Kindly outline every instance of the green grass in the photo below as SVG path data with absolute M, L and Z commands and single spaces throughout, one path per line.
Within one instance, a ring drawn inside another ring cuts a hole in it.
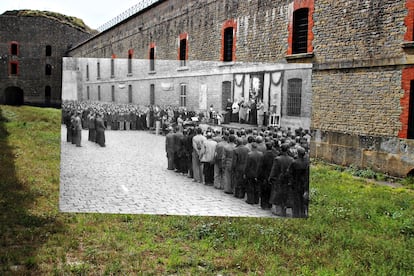
M 230 274 L 289 275 L 414 275 L 414 192 L 410 187 L 390 188 L 355 176 L 348 170 L 338 170 L 331 166 L 315 162 L 311 170 L 311 192 L 310 217 L 305 219 L 228 218 L 169 216 L 89 214 L 58 213 L 59 175 L 60 110 L 50 109 L 0 106 L 0 259 L 0 274 L 105 275 L 149 274 L 226 275 Z

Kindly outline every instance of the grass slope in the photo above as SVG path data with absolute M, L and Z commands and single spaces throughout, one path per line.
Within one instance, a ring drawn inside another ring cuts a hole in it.
M 313 164 L 311 172 L 311 192 L 310 217 L 306 219 L 227 218 L 134 215 L 78 214 L 58 213 L 59 176 L 60 110 L 50 109 L 0 106 L 0 274 L 106 274 L 206 274 L 311 275 L 414 275 L 414 193 L 412 189 L 387 187 L 353 177 L 349 172 L 336 170 L 322 164 Z

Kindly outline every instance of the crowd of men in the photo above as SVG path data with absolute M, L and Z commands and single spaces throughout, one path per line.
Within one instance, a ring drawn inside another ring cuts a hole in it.
M 174 125 L 183 125 L 187 122 L 191 121 L 194 117 L 204 116 L 204 114 L 198 114 L 193 111 L 188 111 L 185 107 L 150 105 L 145 106 L 143 105 L 101 102 L 83 101 L 64 101 L 62 104 L 63 118 L 69 114 L 73 115 L 78 113 L 81 120 L 81 125 L 83 129 L 87 129 L 90 114 L 102 114 L 104 123 L 106 129 L 115 130 L 146 130 L 156 128 L 156 122 L 160 121 L 160 131 L 166 132 L 168 127 Z
M 242 199 L 246 198 L 247 204 L 259 204 L 264 209 L 271 209 L 274 214 L 280 216 L 287 216 L 286 209 L 291 208 L 293 217 L 307 217 L 308 212 L 309 178 L 309 155 L 310 133 L 300 128 L 292 132 L 290 128 L 283 130 L 277 127 L 241 129 L 237 130 L 231 128 L 216 130 L 210 127 L 205 131 L 198 127 L 190 127 L 182 130 L 178 128 L 169 128 L 169 132 L 166 137 L 166 151 L 168 162 L 168 169 L 195 179 L 193 181 L 212 186 L 236 197 Z
M 308 213 L 309 167 L 309 154 L 310 134 L 308 130 L 298 129 L 294 130 L 277 127 L 266 127 L 233 129 L 221 127 L 214 129 L 210 127 L 203 131 L 199 126 L 185 122 L 192 122 L 193 118 L 197 117 L 199 121 L 204 121 L 203 115 L 181 108 L 169 106 L 142 106 L 130 104 L 66 101 L 62 105 L 62 119 L 67 128 L 67 141 L 80 147 L 82 139 L 81 134 L 83 129 L 89 129 L 88 141 L 94 142 L 105 148 L 105 129 L 120 130 L 143 130 L 154 129 L 156 120 L 161 122 L 161 127 L 166 135 L 166 150 L 168 162 L 168 169 L 184 174 L 198 182 L 213 186 L 240 199 L 246 198 L 247 204 L 259 204 L 264 209 L 271 209 L 273 213 L 279 216 L 287 216 L 286 209 L 291 208 L 293 217 L 306 217 Z M 213 111 L 211 106 L 208 118 Z

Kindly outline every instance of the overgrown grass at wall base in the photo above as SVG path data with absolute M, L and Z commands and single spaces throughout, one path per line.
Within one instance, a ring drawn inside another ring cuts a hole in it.
M 125 215 L 58 213 L 60 150 L 60 110 L 29 107 L 1 106 L 0 131 L 0 274 L 95 274 L 134 274 L 142 272 L 146 274 L 190 274 L 195 275 L 232 274 L 297 275 L 414 275 L 414 193 L 412 189 L 383 186 L 354 176 L 347 171 L 340 171 L 324 164 L 314 163 L 311 169 L 311 190 L 310 215 L 308 219 L 282 219 Z

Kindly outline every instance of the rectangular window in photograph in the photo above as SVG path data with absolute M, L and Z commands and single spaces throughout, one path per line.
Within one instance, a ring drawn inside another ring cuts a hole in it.
M 288 81 L 287 102 L 287 115 L 290 116 L 300 116 L 301 114 L 301 105 L 302 83 L 302 79 L 298 79 L 294 78 L 296 79 L 289 79 Z
M 154 105 L 155 103 L 155 86 L 156 85 L 152 84 L 150 86 L 150 105 Z
M 132 103 L 132 85 L 129 85 L 128 88 L 128 102 L 131 103 Z
M 187 88 L 186 84 L 181 84 L 180 89 L 180 106 L 182 107 L 186 107 L 186 102 Z

